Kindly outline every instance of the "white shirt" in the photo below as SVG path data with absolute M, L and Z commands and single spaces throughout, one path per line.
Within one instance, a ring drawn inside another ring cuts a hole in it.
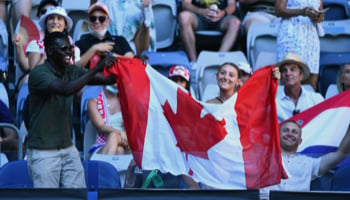
M 295 105 L 293 101 L 290 97 L 286 95 L 284 90 L 284 86 L 279 86 L 277 91 L 276 100 L 277 113 L 278 117 L 278 121 L 281 122 L 293 116 L 293 111 L 297 110 L 298 111 L 300 112 L 305 110 L 323 101 L 324 100 L 323 96 L 319 93 L 307 90 L 302 85 L 301 94 L 298 100 L 297 105 Z
M 269 192 L 270 190 L 287 191 L 310 191 L 310 185 L 312 180 L 318 177 L 319 169 L 320 165 L 321 157 L 317 158 L 314 158 L 300 154 L 296 154 L 289 156 L 285 154 L 282 154 L 282 158 L 283 166 L 285 170 L 288 175 L 288 179 L 282 179 L 280 184 L 266 187 L 260 190 L 261 199 L 268 199 Z

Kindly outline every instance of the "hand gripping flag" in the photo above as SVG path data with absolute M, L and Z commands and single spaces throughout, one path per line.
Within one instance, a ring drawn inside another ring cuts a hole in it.
M 192 98 L 188 92 L 156 71 L 149 65 L 145 65 L 138 59 L 119 58 L 113 67 L 104 70 L 104 75 L 115 74 L 117 78 L 121 107 L 129 144 L 132 150 L 134 158 L 138 166 L 145 170 L 158 169 L 163 172 L 169 172 L 175 175 L 185 174 L 191 176 L 197 181 L 218 189 L 255 189 L 280 183 L 282 170 L 275 99 L 277 84 L 271 77 L 272 66 L 264 68 L 256 72 L 246 84 L 232 97 L 223 104 L 218 105 L 199 102 Z
M 347 130 L 349 126 L 350 120 L 350 90 L 348 90 L 339 94 L 320 103 L 292 117 L 291 119 L 297 121 L 301 125 L 302 129 L 302 142 L 298 148 L 298 152 L 304 153 L 314 157 L 318 157 L 324 154 L 329 152 L 336 151 Z M 345 162 L 350 162 L 349 157 Z

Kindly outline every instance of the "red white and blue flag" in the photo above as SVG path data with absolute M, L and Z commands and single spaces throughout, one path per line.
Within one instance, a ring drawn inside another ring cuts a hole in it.
M 348 90 L 339 94 L 316 105 L 292 117 L 291 119 L 297 121 L 301 125 L 302 129 L 302 142 L 297 151 L 314 157 L 318 157 L 326 153 L 334 151 L 337 149 L 347 130 L 349 126 L 350 120 L 350 90 Z
M 145 170 L 158 169 L 163 172 L 169 172 L 175 175 L 185 174 L 209 186 L 220 189 L 256 189 L 279 183 L 283 172 L 281 161 L 281 157 L 275 99 L 277 82 L 271 78 L 272 65 L 257 71 L 243 87 L 231 98 L 224 103 L 219 105 L 200 102 L 196 100 L 186 91 L 156 71 L 149 65 L 145 65 L 138 59 L 120 58 L 114 66 L 105 71 L 105 75 L 112 74 L 117 75 L 117 80 L 124 123 L 128 138 L 129 144 L 133 152 L 134 158 L 138 166 Z

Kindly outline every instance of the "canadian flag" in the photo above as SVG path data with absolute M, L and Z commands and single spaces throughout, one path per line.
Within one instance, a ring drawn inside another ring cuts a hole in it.
M 302 153 L 307 154 L 314 157 L 318 157 L 326 153 L 333 151 L 337 149 L 347 130 L 349 126 L 350 120 L 350 90 L 348 90 L 339 94 L 316 105 L 290 118 L 296 121 L 301 125 L 302 129 L 302 142 L 298 148 L 298 151 Z
M 175 175 L 185 174 L 191 176 L 197 181 L 218 189 L 256 189 L 279 183 L 283 172 L 281 161 L 281 157 L 275 99 L 277 84 L 271 77 L 272 66 L 264 68 L 256 72 L 246 84 L 231 98 L 224 103 L 219 105 L 202 103 L 196 100 L 186 91 L 156 71 L 149 65 L 145 65 L 138 59 L 120 58 L 113 67 L 104 70 L 105 75 L 113 74 L 117 75 L 117 80 L 124 123 L 130 145 L 135 160 L 138 166 L 145 170 L 158 169 L 163 172 L 169 172 Z

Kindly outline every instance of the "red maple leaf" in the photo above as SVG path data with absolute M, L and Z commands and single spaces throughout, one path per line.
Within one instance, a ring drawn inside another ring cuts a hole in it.
M 173 112 L 167 100 L 163 106 L 164 114 L 170 124 L 178 143 L 177 145 L 183 153 L 184 152 L 207 159 L 208 159 L 207 151 L 213 146 L 223 139 L 227 134 L 226 130 L 223 126 L 226 124 L 225 120 L 217 121 L 211 114 L 207 114 L 202 117 L 200 116 L 203 106 L 197 102 L 187 93 L 178 88 L 177 93 L 177 109 L 176 113 Z

